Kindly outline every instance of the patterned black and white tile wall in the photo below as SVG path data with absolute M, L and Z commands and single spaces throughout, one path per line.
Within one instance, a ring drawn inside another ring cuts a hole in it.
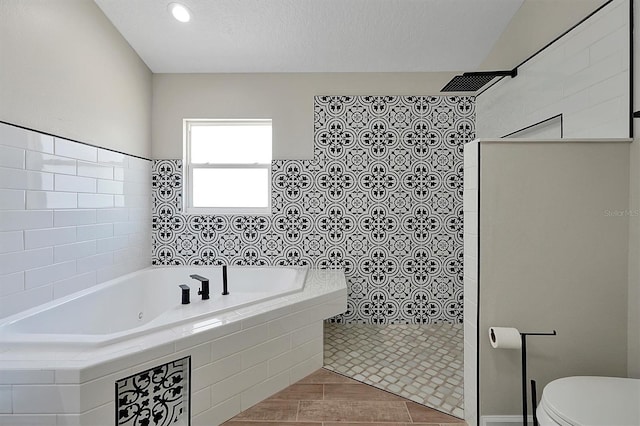
M 269 265 L 308 265 L 321 268 L 343 267 L 348 280 L 348 311 L 332 321 L 350 323 L 411 323 L 462 322 L 463 253 L 462 212 L 463 144 L 475 138 L 475 101 L 473 97 L 368 96 L 321 96 L 314 99 L 315 122 L 314 160 L 274 160 L 272 166 L 272 216 L 246 216 L 183 215 L 181 211 L 182 181 L 182 160 L 156 160 L 153 169 L 153 264 L 160 265 L 206 264 Z
M 117 426 L 186 426 L 190 424 L 189 400 L 190 356 L 158 366 L 116 382 L 116 410 Z

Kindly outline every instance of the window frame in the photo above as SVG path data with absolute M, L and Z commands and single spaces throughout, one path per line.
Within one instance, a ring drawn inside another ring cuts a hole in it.
M 272 168 L 271 163 L 273 155 L 269 163 L 192 163 L 191 158 L 191 129 L 195 126 L 227 125 L 231 124 L 244 125 L 269 125 L 272 129 L 272 119 L 183 119 L 183 126 L 183 210 L 185 214 L 221 215 L 272 215 Z M 241 207 L 237 206 L 219 207 L 193 207 L 193 170 L 198 169 L 263 169 L 267 169 L 268 188 L 267 207 Z

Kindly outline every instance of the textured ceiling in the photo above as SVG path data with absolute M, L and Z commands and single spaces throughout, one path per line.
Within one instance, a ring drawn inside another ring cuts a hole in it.
M 484 70 L 511 69 L 521 63 L 548 43 L 562 34 L 608 1 L 606 0 L 525 0 L 523 4 L 509 24 L 479 68 Z
M 94 0 L 154 73 L 309 72 L 424 72 L 475 70 L 485 59 L 524 0 L 182 0 L 193 13 L 192 22 L 185 24 L 175 21 L 166 9 L 171 0 Z

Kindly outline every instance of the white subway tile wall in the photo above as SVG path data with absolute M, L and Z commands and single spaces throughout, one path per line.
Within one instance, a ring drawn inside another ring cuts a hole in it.
M 0 123 L 0 318 L 103 282 L 107 280 L 151 265 L 151 162 L 142 159 Z
M 521 67 L 516 78 L 505 78 L 477 97 L 477 111 L 476 134 L 481 138 L 500 137 L 563 113 L 564 138 L 574 138 L 629 137 L 629 77 L 630 73 L 629 0 L 615 0 Z

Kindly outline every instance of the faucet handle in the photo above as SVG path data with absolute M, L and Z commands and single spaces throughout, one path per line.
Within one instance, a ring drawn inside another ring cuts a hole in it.
M 181 288 L 182 292 L 182 304 L 189 304 L 190 302 L 190 290 L 189 286 L 185 285 L 186 284 L 182 284 L 178 286 Z

